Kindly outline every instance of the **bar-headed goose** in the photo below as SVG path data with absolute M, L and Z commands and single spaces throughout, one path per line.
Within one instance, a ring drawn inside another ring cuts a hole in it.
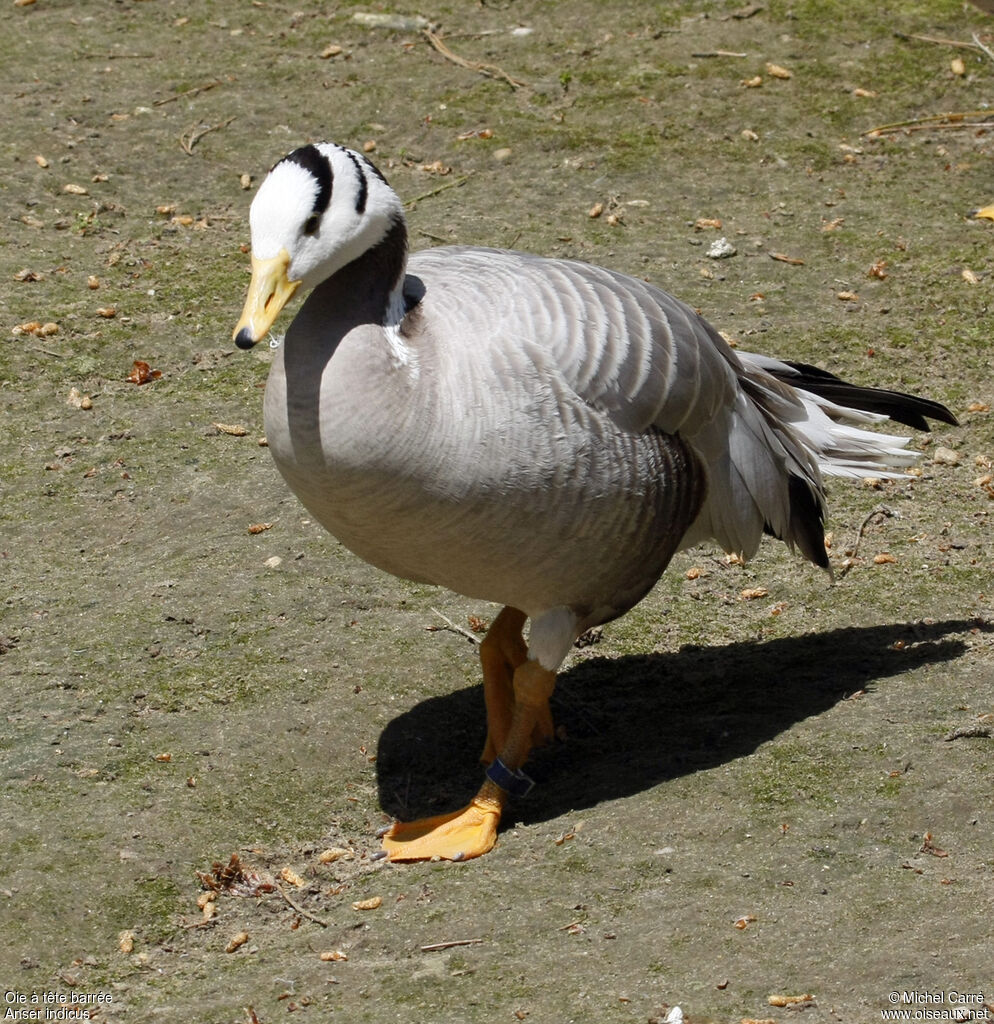
M 452 814 L 392 827 L 383 841 L 390 859 L 471 858 L 492 848 L 504 803 L 531 785 L 522 768 L 532 746 L 552 736 L 549 702 L 558 667 L 580 633 L 623 614 L 647 594 L 677 550 L 709 539 L 747 559 L 768 532 L 825 568 L 823 474 L 878 476 L 913 463 L 906 439 L 864 429 L 886 417 L 926 430 L 925 416 L 956 423 L 948 409 L 926 399 L 851 385 L 813 367 L 735 351 L 689 306 L 641 280 L 585 263 L 485 248 L 452 246 L 409 254 L 402 203 L 366 157 L 333 143 L 298 148 L 275 165 L 250 206 L 253 277 L 234 339 L 244 349 L 262 340 L 298 287 L 310 292 L 276 352 L 265 396 L 265 431 L 280 473 L 313 516 L 353 552 L 384 571 L 504 605 L 480 646 L 487 718 L 486 780 L 469 806 Z

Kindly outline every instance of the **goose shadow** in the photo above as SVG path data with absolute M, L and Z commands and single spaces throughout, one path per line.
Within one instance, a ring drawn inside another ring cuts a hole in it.
M 538 784 L 528 798 L 514 802 L 514 819 L 530 824 L 646 790 L 666 780 L 724 764 L 748 754 L 789 727 L 884 679 L 925 666 L 953 661 L 967 649 L 961 634 L 974 630 L 994 631 L 994 624 L 966 619 L 928 623 L 906 623 L 844 628 L 781 639 L 738 642 L 719 647 L 686 646 L 674 652 L 583 660 L 560 676 L 552 703 L 553 717 L 567 739 L 535 752 L 526 769 Z M 376 762 L 380 805 L 390 815 L 407 821 L 461 806 L 479 786 L 482 771 L 479 760 L 486 730 L 481 684 L 424 700 L 391 721 L 380 735 Z

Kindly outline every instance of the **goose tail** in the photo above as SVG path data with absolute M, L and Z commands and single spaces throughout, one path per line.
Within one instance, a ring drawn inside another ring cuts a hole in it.
M 861 478 L 869 476 L 896 477 L 919 460 L 919 453 L 908 449 L 911 437 L 865 429 L 888 420 L 925 432 L 930 431 L 929 418 L 955 426 L 959 422 L 947 407 L 930 399 L 897 391 L 855 385 L 809 364 L 776 360 L 769 357 L 739 353 L 751 380 L 761 375 L 748 372 L 757 369 L 789 387 L 800 400 L 802 415 L 791 417 L 791 424 L 813 453 L 822 472 L 828 475 Z
M 868 429 L 888 420 L 928 431 L 928 418 L 955 425 L 958 420 L 945 406 L 931 400 L 898 392 L 854 385 L 817 368 L 738 351 L 740 394 L 726 421 L 714 420 L 694 439 L 709 473 L 709 495 L 701 515 L 688 534 L 683 546 L 689 546 L 710 535 L 727 550 L 748 559 L 755 553 L 763 532 L 783 540 L 821 568 L 830 569 L 824 542 L 824 476 L 896 478 L 917 462 L 919 453 L 907 447 L 912 438 Z M 718 435 L 724 431 L 727 444 L 721 447 Z
M 888 419 L 927 433 L 930 429 L 928 418 L 956 426 L 958 421 L 951 411 L 940 403 L 923 397 L 890 390 L 854 385 L 824 370 L 801 362 L 781 361 L 761 356 L 750 355 L 750 359 L 780 381 L 824 400 L 833 409 L 851 412 L 857 410 L 878 415 L 880 419 Z

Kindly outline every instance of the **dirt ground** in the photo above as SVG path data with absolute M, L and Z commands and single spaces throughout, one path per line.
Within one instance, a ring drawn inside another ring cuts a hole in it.
M 673 2 L 508 0 L 418 7 L 315 2 L 8 2 L 0 53 L 5 104 L 0 183 L 0 765 L 1 1019 L 270 1024 L 276 1020 L 386 1022 L 647 1022 L 679 1004 L 688 1022 L 875 1022 L 889 1011 L 994 1014 L 994 588 L 990 326 L 994 224 L 969 212 L 994 200 L 994 133 L 985 128 L 994 74 L 994 20 L 970 3 Z M 831 484 L 833 584 L 771 541 L 747 568 L 704 548 L 682 554 L 644 604 L 571 656 L 554 702 L 562 739 L 534 759 L 535 795 L 518 804 L 492 855 L 463 865 L 373 863 L 374 831 L 391 817 L 455 807 L 477 788 L 484 719 L 474 645 L 455 629 L 496 610 L 374 572 L 320 531 L 284 487 L 259 440 L 268 351 L 238 352 L 229 340 L 247 282 L 247 205 L 266 168 L 295 145 L 326 138 L 367 149 L 408 205 L 414 247 L 459 241 L 578 257 L 650 278 L 693 304 L 744 347 L 813 362 L 858 381 L 926 393 L 952 407 L 962 424 L 924 436 L 919 474 L 889 484 Z M 242 875 L 217 872 L 214 900 L 200 878 L 238 853 Z M 416 14 L 436 23 L 457 63 L 421 34 Z M 355 21 L 355 12 L 402 14 L 394 28 Z M 737 254 L 719 261 L 706 254 L 724 236 Z M 129 383 L 135 359 L 148 363 L 150 380 Z M 772 995 L 814 997 L 777 1007 Z

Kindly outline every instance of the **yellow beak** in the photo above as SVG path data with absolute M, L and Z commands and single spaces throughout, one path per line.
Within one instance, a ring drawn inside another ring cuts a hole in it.
M 239 347 L 247 349 L 260 341 L 272 326 L 280 312 L 302 283 L 288 280 L 290 257 L 285 249 L 281 249 L 277 256 L 263 260 L 252 257 L 252 274 L 244 309 L 233 333 L 233 339 Z

